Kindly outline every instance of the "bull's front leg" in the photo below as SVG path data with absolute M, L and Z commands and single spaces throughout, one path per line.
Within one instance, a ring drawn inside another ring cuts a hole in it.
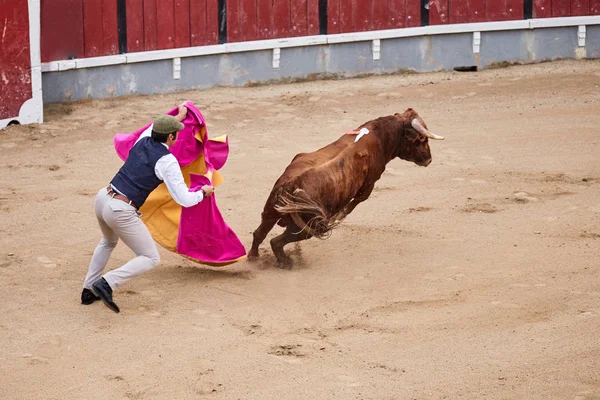
M 261 223 L 259 227 L 254 231 L 253 236 L 253 241 L 251 249 L 248 254 L 248 260 L 253 261 L 257 260 L 259 256 L 259 245 L 263 242 L 267 235 L 278 221 L 280 217 L 277 213 L 276 215 L 273 209 L 273 213 L 263 212 L 261 216 Z
M 345 218 L 362 202 L 369 198 L 374 188 L 375 184 L 372 184 L 361 188 L 355 197 L 339 212 L 334 216 L 334 221 L 341 221 Z

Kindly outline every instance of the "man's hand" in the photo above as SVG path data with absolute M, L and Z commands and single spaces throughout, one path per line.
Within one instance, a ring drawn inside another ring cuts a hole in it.
M 187 108 L 185 105 L 186 102 L 182 103 L 183 104 L 178 105 L 178 115 L 175 117 L 180 121 L 182 121 L 187 115 Z
M 206 196 L 206 197 L 210 197 L 213 193 L 214 191 L 214 187 L 209 185 L 204 185 L 202 188 Z

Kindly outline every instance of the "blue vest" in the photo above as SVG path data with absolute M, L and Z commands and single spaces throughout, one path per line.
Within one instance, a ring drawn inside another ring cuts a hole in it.
M 170 154 L 170 151 L 161 143 L 149 137 L 145 137 L 132 147 L 124 164 L 117 173 L 110 183 L 120 192 L 129 198 L 138 209 L 142 206 L 151 192 L 163 182 L 155 175 L 155 166 L 158 160 L 165 155 Z

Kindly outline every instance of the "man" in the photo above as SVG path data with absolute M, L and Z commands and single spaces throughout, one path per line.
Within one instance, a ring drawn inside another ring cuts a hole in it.
M 187 116 L 187 107 L 180 105 L 177 117 L 166 115 L 158 117 L 153 123 L 140 137 L 131 149 L 125 162 L 107 187 L 102 188 L 97 194 L 94 206 L 96 215 L 103 237 L 94 251 L 84 283 L 81 298 L 82 304 L 88 305 L 100 299 L 107 307 L 118 313 L 119 308 L 112 298 L 112 291 L 134 277 L 147 271 L 159 264 L 160 258 L 156 245 L 149 231 L 140 218 L 139 209 L 153 190 L 164 182 L 170 194 L 177 203 L 183 207 L 194 206 L 213 193 L 214 187 L 207 185 L 203 186 L 199 192 L 190 192 L 185 182 L 177 160 L 169 149 L 176 141 L 178 132 L 185 127 L 181 122 Z M 136 253 L 136 257 L 119 268 L 102 275 L 119 238 Z

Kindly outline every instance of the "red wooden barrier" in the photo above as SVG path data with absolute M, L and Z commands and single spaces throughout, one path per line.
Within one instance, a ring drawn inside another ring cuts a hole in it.
M 82 3 L 83 9 L 84 45 L 85 57 L 93 57 L 116 54 L 118 53 L 118 38 L 117 15 L 116 0 L 87 0 Z
M 467 3 L 463 0 L 448 0 L 448 19 L 443 19 L 440 17 L 433 19 L 430 13 L 430 20 L 431 24 L 446 23 L 454 24 L 455 23 L 466 23 L 492 21 L 517 20 L 524 18 L 523 0 L 472 0 Z
M 85 57 L 84 44 L 83 13 L 82 0 L 41 0 L 41 44 L 42 62 L 47 62 L 51 61 Z
M 551 0 L 533 0 L 533 18 L 547 18 L 552 16 L 552 9 Z
M 572 15 L 575 16 L 580 16 L 589 15 L 589 11 L 590 9 L 589 4 L 589 0 L 573 0 L 571 10 Z
M 29 23 L 28 4 L 26 0 L 15 2 L 0 2 L 0 20 L 3 26 L 2 40 L 0 48 L 0 120 L 10 118 L 17 117 L 23 103 L 32 97 L 30 48 L 29 41 Z
M 376 30 L 391 29 L 420 26 L 421 3 L 420 0 L 328 0 L 328 33 L 332 34 L 337 33 L 344 33 Z
M 174 0 L 156 0 L 156 11 L 157 19 L 156 23 L 157 29 L 157 45 L 158 49 L 169 49 L 175 47 L 175 24 L 176 22 L 174 16 Z
M 135 52 L 217 44 L 219 40 L 218 0 L 126 0 L 127 52 Z M 41 42 L 43 62 L 73 58 L 91 57 L 118 54 L 119 42 L 117 18 L 117 0 L 41 0 L 41 19 L 42 27 Z M 227 42 L 236 42 L 319 34 L 319 0 L 227 0 Z M 327 0 L 327 29 L 330 34 L 421 26 L 421 0 Z M 523 0 L 429 0 L 429 25 L 524 19 Z M 533 18 L 561 17 L 583 15 L 600 15 L 600 0 L 533 0 Z
M 144 0 L 126 0 L 126 7 L 127 11 L 126 15 L 127 33 L 127 46 L 128 52 L 137 52 L 145 50 L 144 29 Z
M 448 15 L 449 9 L 449 0 L 429 0 L 429 21 L 431 25 L 445 24 L 449 24 L 449 19 Z M 498 0 L 498 2 L 502 2 L 504 0 Z

